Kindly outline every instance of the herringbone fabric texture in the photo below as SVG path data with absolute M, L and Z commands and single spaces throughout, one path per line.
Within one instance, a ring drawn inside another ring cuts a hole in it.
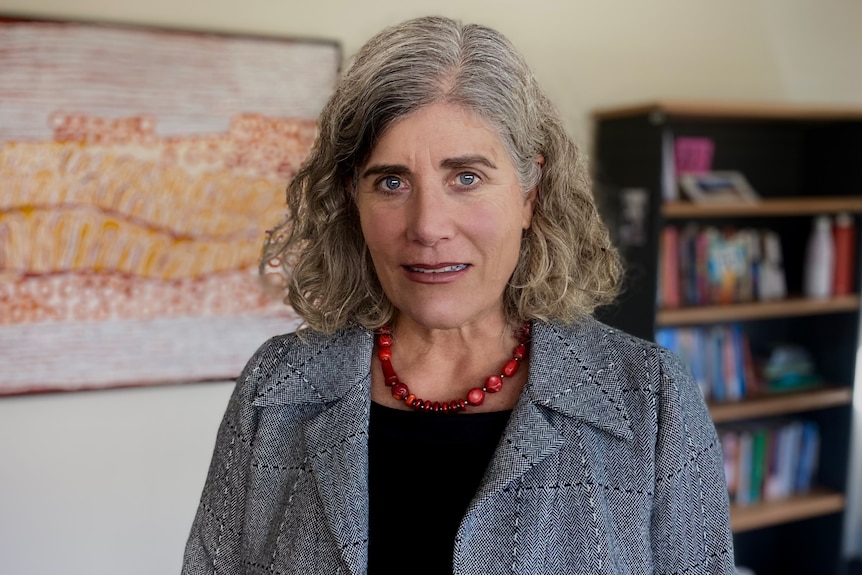
M 534 321 L 529 379 L 480 486 L 460 526 L 454 546 L 453 574 L 672 574 L 685 575 L 733 573 L 733 554 L 720 446 L 700 393 L 676 357 L 651 343 L 639 340 L 590 319 L 571 327 Z M 356 327 L 330 337 L 312 333 L 274 337 L 256 353 L 240 377 L 221 426 L 211 466 L 187 546 L 183 574 L 365 574 L 368 535 L 367 453 L 372 333 Z

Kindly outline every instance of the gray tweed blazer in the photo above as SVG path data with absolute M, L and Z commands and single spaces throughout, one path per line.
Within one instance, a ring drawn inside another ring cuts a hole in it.
M 529 378 L 482 482 L 461 523 L 454 545 L 453 574 L 702 574 L 733 573 L 733 554 L 720 446 L 700 393 L 677 358 L 667 351 L 590 319 L 571 327 L 534 321 Z M 368 536 L 367 449 L 373 333 L 354 327 L 330 337 L 308 332 L 302 340 L 293 334 L 273 338 L 259 349 L 240 376 L 219 431 L 214 455 L 184 557 L 183 574 L 365 574 Z

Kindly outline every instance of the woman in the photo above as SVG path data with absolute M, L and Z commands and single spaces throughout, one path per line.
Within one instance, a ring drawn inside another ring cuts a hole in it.
M 733 555 L 719 442 L 697 388 L 675 357 L 654 345 L 609 328 L 589 317 L 595 307 L 613 300 L 620 264 L 596 212 L 583 162 L 521 57 L 497 31 L 440 18 L 421 18 L 385 30 L 363 47 L 321 114 L 319 136 L 311 155 L 288 189 L 288 218 L 268 238 L 262 268 L 281 265 L 287 277 L 287 297 L 308 328 L 270 340 L 256 353 L 240 377 L 220 430 L 214 457 L 186 552 L 184 573 L 655 573 L 732 573 Z

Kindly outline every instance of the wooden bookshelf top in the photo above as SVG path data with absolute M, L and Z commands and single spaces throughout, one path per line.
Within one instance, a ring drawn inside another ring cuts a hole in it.
M 842 494 L 820 489 L 807 494 L 795 496 L 785 499 L 746 506 L 731 505 L 731 529 L 736 533 L 834 513 L 842 511 L 845 505 L 845 499 Z
M 813 121 L 834 121 L 849 120 L 862 121 L 862 107 L 770 102 L 729 102 L 677 100 L 660 100 L 645 103 L 599 109 L 593 113 L 593 118 L 598 120 L 630 117 L 660 113 L 670 117 L 714 119 L 808 120 Z
M 745 217 L 812 215 L 844 212 L 857 213 L 862 213 L 862 196 L 851 196 L 845 197 L 825 196 L 823 197 L 786 198 L 763 199 L 748 203 L 704 204 L 681 201 L 664 203 L 661 207 L 661 213 L 666 219 L 683 218 Z
M 765 396 L 749 398 L 737 402 L 715 403 L 709 404 L 709 411 L 714 423 L 725 423 L 749 419 L 823 409 L 852 403 L 852 389 L 848 387 L 829 387 L 811 390 L 783 393 Z
M 860 297 L 856 294 L 825 299 L 792 298 L 776 301 L 771 301 L 688 307 L 658 310 L 656 314 L 656 326 L 671 326 L 717 323 L 723 322 L 825 314 L 855 311 L 860 308 Z

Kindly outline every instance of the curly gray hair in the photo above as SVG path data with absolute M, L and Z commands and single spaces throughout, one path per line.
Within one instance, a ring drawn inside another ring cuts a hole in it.
M 364 165 L 379 137 L 394 123 L 430 103 L 454 103 L 482 117 L 497 131 L 515 166 L 524 192 L 538 186 L 531 228 L 524 232 L 518 264 L 503 294 L 507 318 L 515 325 L 528 319 L 554 320 L 569 323 L 591 313 L 598 306 L 611 302 L 618 293 L 621 263 L 595 207 L 585 161 L 565 131 L 556 111 L 539 86 L 523 58 L 502 34 L 481 25 L 464 25 L 443 17 L 423 17 L 384 29 L 362 47 L 319 116 L 319 134 L 308 158 L 287 188 L 288 215 L 269 235 L 262 254 L 261 272 L 277 265 L 285 279 L 286 300 L 312 329 L 329 333 L 355 322 L 372 329 L 388 322 L 396 312 L 379 283 L 360 229 L 353 191 L 359 169 Z M 535 159 L 541 155 L 546 160 L 542 169 Z

